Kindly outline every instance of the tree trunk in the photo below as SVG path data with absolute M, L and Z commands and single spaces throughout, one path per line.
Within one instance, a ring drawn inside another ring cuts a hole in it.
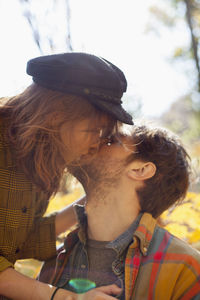
M 186 7 L 186 19 L 190 30 L 191 40 L 191 46 L 195 61 L 196 68 L 198 73 L 198 90 L 200 93 L 200 66 L 198 54 L 198 46 L 197 41 L 194 34 L 193 30 L 192 17 L 192 9 L 190 0 L 184 0 Z
M 71 12 L 70 7 L 69 0 L 66 0 L 66 12 L 67 28 L 67 38 L 66 40 L 67 44 L 67 48 L 71 51 L 73 51 L 73 49 L 71 41 L 71 35 L 70 22 Z

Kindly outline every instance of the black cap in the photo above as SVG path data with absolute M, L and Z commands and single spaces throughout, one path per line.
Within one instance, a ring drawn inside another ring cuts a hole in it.
M 121 105 L 122 103 L 121 99 L 125 91 L 126 93 L 127 83 L 126 78 L 121 70 L 110 62 L 100 57 L 86 53 L 74 52 L 68 52 L 70 53 L 65 53 L 43 56 L 37 57 L 28 61 L 27 66 L 27 74 L 31 75 L 35 83 L 49 89 L 62 92 L 63 93 L 80 95 L 88 99 L 96 107 L 108 113 L 121 122 L 133 125 L 132 117 L 125 111 Z

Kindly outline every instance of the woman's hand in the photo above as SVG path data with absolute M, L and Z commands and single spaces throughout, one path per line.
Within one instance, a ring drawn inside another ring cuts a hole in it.
M 117 286 L 113 284 L 113 285 L 104 286 L 90 290 L 89 292 L 83 294 L 79 294 L 77 298 L 77 300 L 113 300 L 117 298 L 110 296 L 111 295 L 117 295 L 121 293 L 122 289 Z
M 114 297 L 109 295 L 116 295 L 120 294 L 122 290 L 117 286 L 113 284 L 113 285 L 104 286 L 97 288 L 91 290 L 85 293 L 80 294 L 76 294 L 66 290 L 60 289 L 58 291 L 53 298 L 55 300 L 112 300 L 117 299 Z

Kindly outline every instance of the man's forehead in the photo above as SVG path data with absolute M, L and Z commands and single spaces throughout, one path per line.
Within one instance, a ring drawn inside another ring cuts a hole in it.
M 136 151 L 136 146 L 133 139 L 131 135 L 126 135 L 120 134 L 119 137 L 118 137 L 124 150 L 133 152 L 135 149 Z

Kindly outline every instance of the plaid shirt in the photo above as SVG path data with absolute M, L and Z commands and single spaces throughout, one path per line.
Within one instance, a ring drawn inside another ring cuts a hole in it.
M 156 221 L 150 214 L 144 213 L 136 230 L 133 235 L 133 242 L 129 245 L 125 263 L 125 300 L 149 300 L 153 299 L 158 300 L 196 300 L 200 299 L 200 253 L 181 240 L 172 235 L 164 229 L 158 226 Z M 67 236 L 64 247 L 60 249 L 56 260 L 52 260 L 44 264 L 38 280 L 56 285 L 60 278 L 73 248 L 79 240 L 78 234 L 80 233 L 78 228 Z
M 41 260 L 46 260 L 56 255 L 55 215 L 48 217 L 42 217 L 48 205 L 48 200 L 45 194 L 37 191 L 35 186 L 29 181 L 21 170 L 15 166 L 14 158 L 14 149 L 11 149 L 6 139 L 6 125 L 0 117 L 0 272 L 11 266 L 12 267 L 17 259 L 34 258 Z

